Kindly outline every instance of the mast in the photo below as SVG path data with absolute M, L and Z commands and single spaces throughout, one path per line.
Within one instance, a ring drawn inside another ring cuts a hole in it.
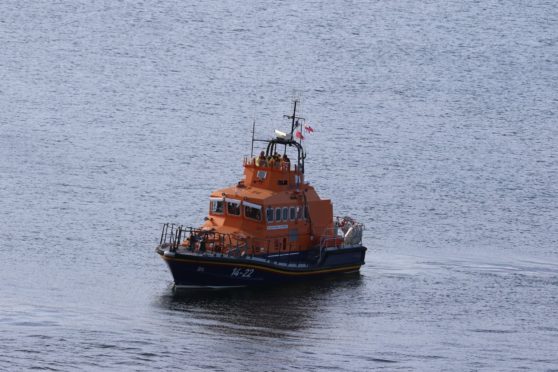
M 294 105 L 292 118 L 291 133 L 291 138 L 293 138 L 292 136 L 294 131 L 296 116 L 296 109 L 298 101 L 297 99 L 294 99 Z
M 297 117 L 296 115 L 296 111 L 297 105 L 299 102 L 298 98 L 293 100 L 294 105 L 293 112 L 292 116 L 286 115 L 282 116 L 284 117 L 292 120 L 291 123 L 291 140 L 293 137 L 295 126 L 296 123 L 298 126 L 299 120 L 300 120 L 304 121 L 305 119 L 301 117 Z
M 251 151 L 251 158 L 255 157 L 254 156 L 253 152 L 254 148 L 254 141 L 255 125 L 255 116 L 253 120 L 252 136 Z

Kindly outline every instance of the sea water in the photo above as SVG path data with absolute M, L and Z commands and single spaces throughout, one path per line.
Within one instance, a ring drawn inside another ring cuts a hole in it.
M 558 125 L 558 9 L 553 1 L 407 1 L 366 1 L 244 1 L 163 2 L 3 1 L 0 9 L 0 370 L 283 370 L 558 370 Z M 291 113 L 293 96 L 301 99 L 301 114 L 316 131 L 306 135 L 306 177 L 324 198 L 332 198 L 335 215 L 351 215 L 365 224 L 366 264 L 359 275 L 271 288 L 173 294 L 171 275 L 154 250 L 164 221 L 199 226 L 207 212 L 209 192 L 242 179 L 242 158 L 250 153 L 252 124 L 255 119 L 257 138 L 269 138 L 275 129 L 289 129 L 282 115 Z

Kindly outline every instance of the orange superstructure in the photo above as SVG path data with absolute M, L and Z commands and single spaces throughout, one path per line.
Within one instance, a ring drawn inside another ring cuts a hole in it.
M 244 179 L 234 186 L 214 191 L 211 195 L 209 216 L 203 226 L 204 230 L 213 230 L 220 233 L 250 237 L 257 251 L 264 249 L 268 253 L 286 251 L 298 251 L 307 249 L 319 243 L 321 237 L 328 231 L 333 229 L 333 213 L 331 201 L 327 199 L 321 199 L 313 187 L 304 181 L 303 169 L 296 164 L 282 163 L 271 165 L 257 166 L 255 158 L 246 158 L 244 162 Z

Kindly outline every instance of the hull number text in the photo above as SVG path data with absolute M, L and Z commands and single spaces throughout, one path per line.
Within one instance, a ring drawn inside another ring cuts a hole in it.
M 231 273 L 231 277 L 248 278 L 252 278 L 253 274 L 254 274 L 254 269 L 246 268 L 245 269 L 239 268 L 233 268 L 232 272 Z

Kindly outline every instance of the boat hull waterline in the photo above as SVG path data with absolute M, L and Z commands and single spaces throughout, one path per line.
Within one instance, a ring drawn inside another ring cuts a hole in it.
M 357 272 L 364 263 L 365 246 L 354 247 L 334 250 L 327 252 L 318 264 L 310 265 L 298 263 L 273 262 L 268 259 L 258 258 L 233 258 L 225 256 L 220 257 L 211 255 L 192 254 L 188 252 L 181 253 L 165 251 L 157 247 L 157 252 L 167 264 L 173 276 L 175 289 L 198 288 L 224 288 L 254 286 L 302 281 L 336 274 Z

